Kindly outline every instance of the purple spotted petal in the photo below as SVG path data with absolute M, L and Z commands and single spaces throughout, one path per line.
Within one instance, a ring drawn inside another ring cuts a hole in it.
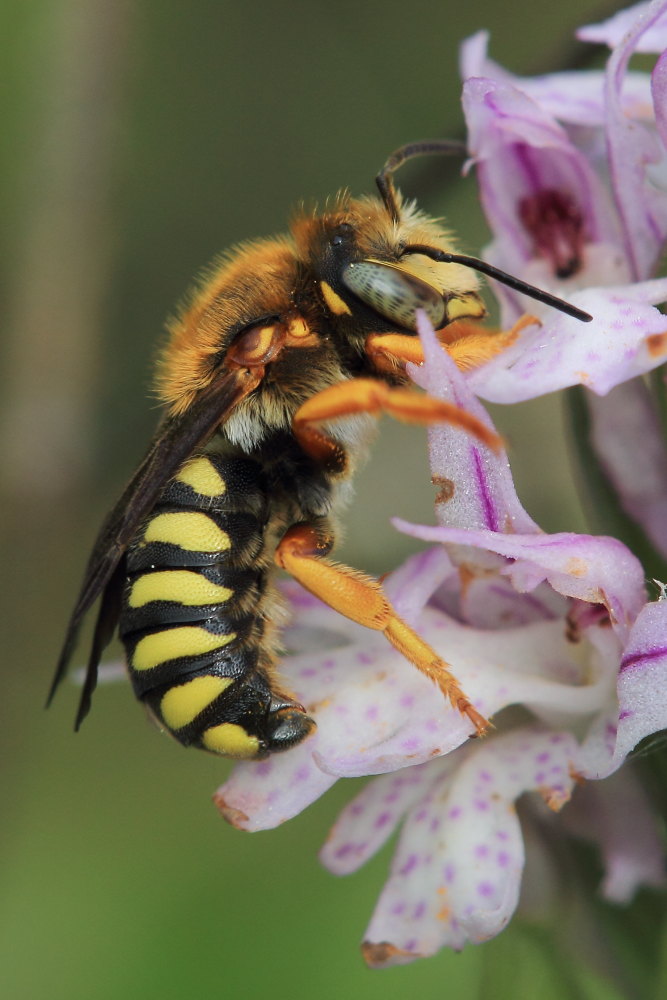
M 545 580 L 560 594 L 591 604 L 602 604 L 608 609 L 613 627 L 622 638 L 626 635 L 628 627 L 642 608 L 645 598 L 643 570 L 639 562 L 623 544 L 612 538 L 563 533 L 548 535 L 505 535 L 487 530 L 467 531 L 463 529 L 414 525 L 395 518 L 393 523 L 400 531 L 427 541 L 445 544 L 478 546 L 506 557 L 508 561 L 503 571 L 518 592 L 530 592 Z
M 573 783 L 570 772 L 575 743 L 571 735 L 526 728 L 467 747 L 456 770 L 447 770 L 413 809 L 404 825 L 392 865 L 391 876 L 381 895 L 365 937 L 364 954 L 369 964 L 378 967 L 404 963 L 434 953 L 445 945 L 459 950 L 468 942 L 481 942 L 497 934 L 509 921 L 517 903 L 524 860 L 522 834 L 513 803 L 525 791 L 538 790 L 553 809 L 559 808 L 568 800 Z
M 591 442 L 624 509 L 643 529 L 659 551 L 667 556 L 667 449 L 648 389 L 640 379 L 634 379 L 616 388 L 606 397 L 589 396 L 587 401 L 591 424 Z
M 581 41 L 608 45 L 612 49 L 622 44 L 630 33 L 636 33 L 638 37 L 634 47 L 634 51 L 647 53 L 660 52 L 667 48 L 667 3 L 663 0 L 653 0 L 653 3 L 641 2 L 618 12 L 603 22 L 582 27 L 576 31 L 577 38 Z
M 214 796 L 214 801 L 224 818 L 235 827 L 250 832 L 273 828 L 292 818 L 314 802 L 335 783 L 336 778 L 321 771 L 313 762 L 311 750 L 306 742 L 284 754 L 274 755 L 264 762 L 242 762 L 236 765 L 229 778 L 218 790 Z
M 429 448 L 432 476 L 440 491 L 440 502 L 436 501 L 440 521 L 455 527 L 486 528 L 496 531 L 529 533 L 540 530 L 522 507 L 516 494 L 506 453 L 495 453 L 465 432 L 447 425 L 440 425 L 429 430 Z M 417 322 L 426 361 L 422 367 L 410 366 L 410 376 L 423 388 L 433 396 L 453 402 L 475 416 L 493 430 L 493 426 L 486 411 L 475 397 L 455 363 L 438 342 L 431 326 L 421 313 Z
M 593 315 L 593 321 L 585 325 L 560 313 L 551 313 L 541 326 L 533 325 L 524 330 L 512 345 L 481 368 L 472 372 L 468 380 L 471 390 L 490 402 L 510 403 L 529 399 L 576 384 L 582 384 L 602 395 L 629 379 L 652 370 L 667 359 L 667 318 L 652 305 L 667 300 L 667 278 L 632 285 L 581 291 L 571 297 L 574 303 Z
M 341 812 L 320 854 L 320 861 L 333 873 L 339 875 L 349 874 L 362 866 L 383 846 L 407 813 L 423 799 L 435 777 L 451 772 L 458 764 L 459 757 L 451 755 L 438 761 L 437 769 L 429 762 L 381 776 L 368 783 L 363 789 Z M 439 826 L 439 821 L 431 827 L 433 834 Z
M 605 869 L 605 875 L 601 888 L 604 897 L 615 903 L 629 903 L 641 886 L 663 887 L 665 883 L 665 861 L 662 841 L 656 817 L 648 797 L 632 769 L 624 768 L 603 782 L 588 782 L 576 791 L 571 803 L 561 816 L 567 831 L 598 844 L 601 850 Z

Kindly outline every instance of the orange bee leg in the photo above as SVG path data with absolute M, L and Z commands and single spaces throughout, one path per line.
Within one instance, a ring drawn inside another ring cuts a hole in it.
M 508 332 L 482 328 L 476 323 L 462 320 L 454 322 L 436 333 L 438 338 L 461 370 L 469 370 L 480 366 L 510 346 L 524 328 L 535 324 L 540 325 L 540 321 L 534 316 L 526 314 L 519 319 Z
M 359 624 L 383 633 L 392 645 L 427 677 L 438 685 L 443 694 L 457 710 L 472 721 L 479 736 L 485 732 L 490 724 L 474 707 L 459 685 L 448 666 L 397 614 L 387 599 L 379 582 L 355 570 L 324 558 L 331 548 L 332 540 L 322 535 L 315 527 L 307 524 L 296 524 L 288 530 L 279 544 L 274 557 L 277 565 L 288 572 L 306 589 L 342 615 Z
M 468 370 L 479 366 L 498 354 L 512 344 L 518 335 L 525 327 L 540 323 L 533 315 L 523 315 L 510 330 L 505 332 L 481 327 L 477 322 L 464 320 L 454 321 L 436 332 L 438 339 L 462 370 Z M 391 373 L 404 368 L 406 363 L 422 364 L 424 360 L 423 350 L 418 339 L 414 336 L 398 334 L 371 334 L 365 340 L 365 352 L 378 371 Z
M 357 378 L 324 389 L 303 404 L 294 415 L 292 424 L 293 432 L 304 451 L 331 471 L 343 471 L 346 466 L 346 454 L 341 445 L 315 425 L 320 422 L 362 413 L 376 414 L 385 412 L 405 422 L 421 424 L 428 424 L 441 421 L 462 428 L 475 436 L 491 448 L 497 450 L 502 446 L 501 438 L 480 420 L 452 403 L 416 393 L 409 389 L 393 388 L 385 383 L 371 379 Z

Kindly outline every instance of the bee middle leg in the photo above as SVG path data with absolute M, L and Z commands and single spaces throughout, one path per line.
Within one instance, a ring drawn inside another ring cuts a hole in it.
M 312 524 L 300 523 L 291 527 L 282 538 L 275 553 L 275 562 L 294 577 L 302 586 L 335 610 L 354 622 L 383 633 L 394 647 L 440 688 L 443 694 L 458 711 L 470 719 L 480 736 L 487 730 L 489 723 L 475 708 L 459 685 L 448 664 L 401 619 L 386 597 L 380 584 L 375 580 L 350 567 L 335 563 L 326 558 L 334 541 Z

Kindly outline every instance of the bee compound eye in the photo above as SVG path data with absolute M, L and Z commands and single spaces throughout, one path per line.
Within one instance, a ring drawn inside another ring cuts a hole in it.
M 422 308 L 437 330 L 446 318 L 446 307 L 442 294 L 432 286 L 410 272 L 405 267 L 382 261 L 364 260 L 350 264 L 343 270 L 342 279 L 346 287 L 378 314 L 407 329 L 416 331 L 416 311 Z

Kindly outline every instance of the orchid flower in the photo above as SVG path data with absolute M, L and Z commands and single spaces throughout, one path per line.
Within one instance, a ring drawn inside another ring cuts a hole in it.
M 535 816 L 559 838 L 573 832 L 599 844 L 606 870 L 600 890 L 607 899 L 626 903 L 640 887 L 665 885 L 663 846 L 649 800 L 625 760 L 641 740 L 667 727 L 667 600 L 648 601 L 642 566 L 617 538 L 543 532 L 518 501 L 506 452 L 495 453 L 456 429 L 435 427 L 428 432 L 432 477 L 438 489 L 435 526 L 394 520 L 395 528 L 432 545 L 391 574 L 384 585 L 396 609 L 447 663 L 478 711 L 494 722 L 491 734 L 473 741 L 472 723 L 453 707 L 378 634 L 344 620 L 292 582 L 283 587 L 294 611 L 281 671 L 318 725 L 313 737 L 286 753 L 260 762 L 240 761 L 214 798 L 225 819 L 248 832 L 274 827 L 296 816 L 342 777 L 374 776 L 342 812 L 321 852 L 322 863 L 335 874 L 353 873 L 401 828 L 390 874 L 366 931 L 362 953 L 375 968 L 408 962 L 441 949 L 486 941 L 504 929 L 519 904 L 528 838 L 535 838 Z M 485 256 L 527 280 L 565 295 L 595 318 L 587 327 L 568 317 L 543 311 L 500 355 L 470 373 L 461 373 L 423 316 L 418 320 L 425 364 L 408 368 L 413 380 L 433 396 L 453 401 L 492 427 L 480 399 L 509 403 L 579 384 L 599 397 L 625 391 L 667 358 L 667 319 L 655 306 L 667 299 L 667 279 L 653 276 L 667 232 L 667 193 L 659 184 L 667 162 L 664 104 L 667 66 L 661 56 L 652 79 L 626 71 L 630 53 L 663 45 L 667 0 L 656 0 L 582 33 L 615 47 L 606 71 L 521 80 L 489 61 L 482 34 L 463 46 L 464 103 L 482 199 L 495 239 Z M 658 468 L 663 444 L 654 425 L 650 456 L 625 496 L 636 516 L 665 540 L 667 484 Z M 598 448 L 618 467 L 650 421 L 630 390 L 617 422 L 596 428 Z M 508 326 L 525 310 L 521 297 L 504 289 L 498 292 Z M 635 404 L 634 420 L 623 422 L 630 402 Z
M 613 49 L 605 71 L 556 73 L 532 79 L 515 77 L 487 57 L 488 34 L 476 34 L 462 46 L 463 105 L 468 125 L 471 160 L 476 166 L 481 199 L 494 238 L 484 256 L 532 282 L 569 297 L 595 317 L 586 330 L 566 317 L 541 315 L 542 325 L 526 329 L 511 347 L 470 379 L 475 391 L 490 401 L 507 403 L 530 398 L 571 385 L 586 385 L 592 446 L 625 511 L 640 524 L 658 550 L 667 555 L 667 449 L 657 422 L 656 403 L 639 377 L 667 360 L 666 317 L 653 307 L 667 299 L 667 279 L 654 277 L 667 237 L 667 59 L 667 2 L 654 0 L 623 11 L 604 23 L 579 30 L 581 40 L 603 42 Z M 517 293 L 498 288 L 504 324 L 511 325 L 527 304 Z M 627 70 L 633 52 L 661 53 L 652 75 Z
M 573 826 L 603 843 L 609 870 L 603 888 L 610 898 L 628 900 L 640 884 L 662 885 L 663 863 L 657 827 L 630 772 L 624 779 L 638 803 L 632 836 L 617 823 L 614 832 L 597 830 L 578 782 L 612 776 L 638 741 L 667 724 L 667 600 L 647 604 L 642 569 L 628 549 L 614 539 L 570 534 L 544 535 L 522 508 L 514 490 L 506 454 L 494 454 L 454 428 L 429 432 L 433 479 L 441 488 L 437 527 L 395 524 L 402 530 L 438 545 L 411 559 L 388 579 L 386 588 L 397 609 L 448 662 L 479 711 L 494 719 L 494 734 L 471 742 L 471 723 L 435 696 L 431 685 L 377 634 L 345 622 L 294 584 L 286 585 L 295 614 L 288 639 L 295 651 L 283 662 L 284 673 L 319 725 L 314 737 L 286 754 L 259 763 L 241 762 L 215 797 L 224 817 L 243 830 L 273 828 L 300 812 L 341 777 L 379 775 L 345 808 L 322 852 L 322 862 L 337 875 L 354 871 L 382 846 L 401 822 L 402 829 L 390 876 L 366 932 L 363 953 L 371 966 L 386 966 L 490 938 L 505 927 L 518 903 L 524 860 L 522 830 L 513 805 L 524 792 L 536 792 L 551 810 L 560 811 L 574 794 L 579 801 Z M 419 322 L 426 363 L 411 374 L 430 393 L 464 406 L 490 425 L 490 419 L 424 319 Z M 501 710 L 521 704 L 530 716 L 517 726 Z M 607 799 L 602 781 L 597 805 Z

